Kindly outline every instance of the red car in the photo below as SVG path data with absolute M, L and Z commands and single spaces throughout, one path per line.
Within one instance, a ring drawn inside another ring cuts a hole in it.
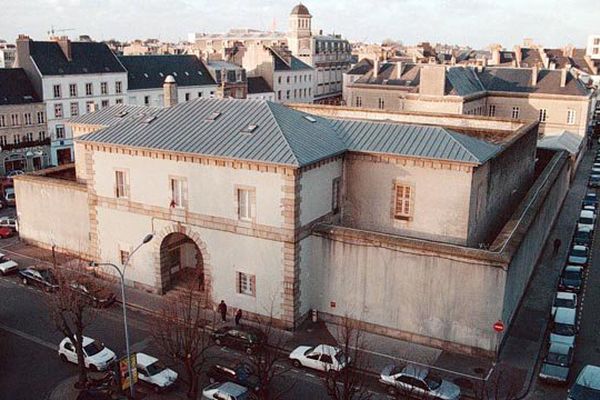
M 5 227 L 0 227 L 0 238 L 8 238 L 13 236 L 14 232 L 11 228 Z

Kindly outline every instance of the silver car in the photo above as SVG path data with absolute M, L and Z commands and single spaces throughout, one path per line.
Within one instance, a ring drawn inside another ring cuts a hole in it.
M 394 396 L 398 394 L 402 394 L 419 398 L 423 398 L 445 400 L 458 400 L 461 394 L 460 389 L 457 385 L 441 378 L 430 372 L 428 368 L 415 365 L 409 364 L 404 367 L 393 365 L 388 366 L 384 368 L 380 375 L 380 382 L 384 384 L 387 388 L 388 393 Z
M 574 245 L 571 249 L 568 255 L 568 263 L 576 265 L 586 265 L 588 261 L 589 250 L 587 246 L 579 245 Z

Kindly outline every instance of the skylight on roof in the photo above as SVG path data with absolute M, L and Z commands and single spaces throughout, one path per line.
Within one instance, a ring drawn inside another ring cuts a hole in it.
M 159 72 L 159 76 L 162 77 L 164 77 L 164 74 L 161 72 Z
M 177 72 L 173 72 L 173 76 L 176 77 L 177 77 Z
M 221 114 L 221 112 L 212 112 L 206 119 L 206 120 L 213 121 L 217 119 Z
M 119 118 L 121 118 L 127 115 L 129 113 L 126 111 L 122 111 L 118 113 L 115 116 Z
M 304 118 L 309 121 L 309 122 L 314 123 L 317 121 L 314 117 L 307 115 L 305 115 Z
M 189 76 L 189 72 L 187 71 L 185 71 L 185 75 L 188 76 Z
M 149 77 L 147 73 L 144 73 L 144 77 L 147 78 Z
M 198 75 L 202 75 L 202 72 L 200 70 L 196 72 L 198 72 Z
M 241 133 L 249 134 L 253 132 L 258 126 L 259 125 L 254 124 L 250 124 L 245 127 L 245 128 L 241 130 Z
M 155 116 L 149 116 L 142 121 L 142 122 L 148 124 L 154 121 L 157 117 Z

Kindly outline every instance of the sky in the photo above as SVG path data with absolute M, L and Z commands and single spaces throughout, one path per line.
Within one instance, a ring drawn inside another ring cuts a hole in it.
M 600 34 L 600 0 L 330 0 L 303 0 L 313 17 L 313 32 L 321 29 L 326 33 L 340 33 L 349 40 L 378 43 L 388 38 L 411 44 L 424 41 L 466 45 L 476 48 L 484 48 L 493 43 L 499 43 L 508 48 L 521 43 L 524 38 L 532 38 L 537 43 L 549 47 L 561 47 L 569 43 L 584 48 L 588 34 Z M 277 30 L 286 31 L 288 15 L 297 1 L 268 0 L 22 0 L 0 0 L 0 38 L 13 43 L 19 33 L 25 33 L 37 40 L 45 40 L 52 25 L 58 34 L 68 34 L 73 40 L 84 33 L 96 40 L 118 39 L 123 40 L 154 38 L 170 41 L 185 40 L 190 32 L 220 33 L 232 28 L 250 28 L 271 30 L 274 23 Z M 58 32 L 59 29 L 73 29 L 68 31 Z

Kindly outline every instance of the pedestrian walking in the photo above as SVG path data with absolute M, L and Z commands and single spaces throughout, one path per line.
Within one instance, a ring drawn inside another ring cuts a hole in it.
M 242 310 L 240 309 L 238 309 L 235 315 L 235 324 L 236 326 L 240 324 L 240 321 L 242 317 Z
M 558 254 L 558 252 L 560 248 L 561 244 L 561 240 L 558 238 L 557 237 L 554 241 L 553 248 L 553 253 L 554 255 Z
M 220 312 L 222 319 L 223 322 L 226 322 L 227 308 L 227 306 L 223 299 L 221 301 L 218 307 L 218 311 Z

